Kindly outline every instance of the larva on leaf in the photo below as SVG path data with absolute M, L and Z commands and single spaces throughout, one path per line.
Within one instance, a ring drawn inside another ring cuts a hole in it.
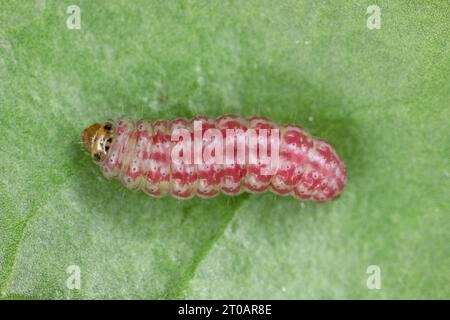
M 102 124 L 92 124 L 81 133 L 84 147 L 96 164 L 100 164 L 104 177 L 120 180 L 126 188 L 133 190 L 141 189 L 150 196 L 158 197 L 168 195 L 181 199 L 188 199 L 196 195 L 207 199 L 220 194 L 236 195 L 245 191 L 255 193 L 263 192 L 268 190 L 280 195 L 291 195 L 303 201 L 310 200 L 321 203 L 334 199 L 343 192 L 347 179 L 345 166 L 331 145 L 321 139 L 312 137 L 304 128 L 296 125 L 277 125 L 268 118 L 259 116 L 244 118 L 234 115 L 224 115 L 214 120 L 204 116 L 191 119 L 159 120 L 153 122 L 146 120 L 135 121 L 127 117 L 121 117 L 115 121 L 107 121 Z

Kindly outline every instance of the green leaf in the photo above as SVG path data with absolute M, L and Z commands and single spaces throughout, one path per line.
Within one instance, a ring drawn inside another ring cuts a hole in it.
M 366 9 L 373 1 L 181 1 L 77 1 L 81 11 L 81 30 L 68 30 L 66 24 L 68 3 L 39 0 L 1 3 L 0 24 L 0 298 L 69 299 L 100 298 L 411 298 L 450 298 L 449 218 L 450 90 L 448 2 L 376 1 L 381 10 L 381 29 L 369 30 Z M 125 114 L 135 118 L 166 119 L 204 114 L 215 116 L 226 113 L 267 115 L 279 123 L 296 122 L 334 145 L 348 166 L 349 180 L 345 193 L 337 200 L 320 206 L 269 194 L 180 201 L 170 198 L 156 199 L 126 190 L 117 182 L 107 181 L 81 148 L 80 133 L 88 124 Z M 369 290 L 366 285 L 369 265 L 379 265 L 381 272 L 381 290 Z M 80 266 L 81 289 L 69 289 L 66 285 L 69 265 Z

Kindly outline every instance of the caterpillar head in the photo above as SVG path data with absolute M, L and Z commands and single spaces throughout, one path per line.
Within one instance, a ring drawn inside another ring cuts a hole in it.
M 89 153 L 95 162 L 100 163 L 104 160 L 110 148 L 113 138 L 113 124 L 110 122 L 106 122 L 102 124 L 97 123 L 92 125 L 85 129 L 82 133 L 82 139 L 85 150 Z

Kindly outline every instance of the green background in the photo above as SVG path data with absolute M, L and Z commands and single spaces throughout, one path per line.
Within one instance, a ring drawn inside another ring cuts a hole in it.
M 449 1 L 99 1 L 38 1 L 2 1 L 0 15 L 0 298 L 289 298 L 450 298 L 450 213 L 449 10 Z M 295 122 L 331 142 L 347 164 L 349 180 L 345 193 L 338 200 L 322 205 L 267 194 L 180 201 L 170 198 L 156 199 L 124 189 L 118 182 L 107 181 L 81 148 L 79 136 L 84 126 L 123 114 L 150 119 L 215 115 L 235 113 L 245 116 L 260 114 L 272 117 L 277 123 Z M 73 3 L 81 7 L 81 30 L 66 29 L 67 7 Z M 368 30 L 366 8 L 373 3 L 381 7 L 381 30 Z M 381 290 L 369 290 L 366 285 L 368 265 L 381 267 Z M 69 290 L 66 286 L 69 265 L 81 266 L 81 290 Z

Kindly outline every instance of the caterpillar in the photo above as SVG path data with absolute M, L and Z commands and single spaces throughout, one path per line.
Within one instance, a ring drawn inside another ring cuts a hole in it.
M 152 122 L 144 119 L 136 121 L 128 117 L 123 116 L 114 121 L 106 121 L 102 124 L 96 123 L 85 129 L 80 136 L 85 150 L 100 167 L 104 176 L 109 179 L 117 179 L 127 188 L 131 190 L 140 189 L 151 196 L 158 197 L 170 195 L 180 199 L 188 199 L 196 195 L 207 199 L 222 193 L 229 195 L 237 195 L 243 192 L 259 193 L 269 190 L 278 195 L 291 195 L 303 201 L 311 200 L 320 203 L 334 199 L 343 192 L 347 179 L 346 167 L 332 146 L 322 139 L 313 137 L 301 126 L 289 124 L 278 125 L 266 117 L 256 116 L 245 118 L 235 115 L 224 115 L 214 119 L 204 116 L 196 117 L 190 120 L 179 118 L 171 121 L 159 120 Z M 220 154 L 222 150 L 226 154 L 225 161 Z M 239 145 L 239 134 L 244 136 Z M 252 151 L 253 161 L 248 158 Z M 205 160 L 209 154 L 209 162 Z M 234 135 L 228 135 L 231 131 Z

